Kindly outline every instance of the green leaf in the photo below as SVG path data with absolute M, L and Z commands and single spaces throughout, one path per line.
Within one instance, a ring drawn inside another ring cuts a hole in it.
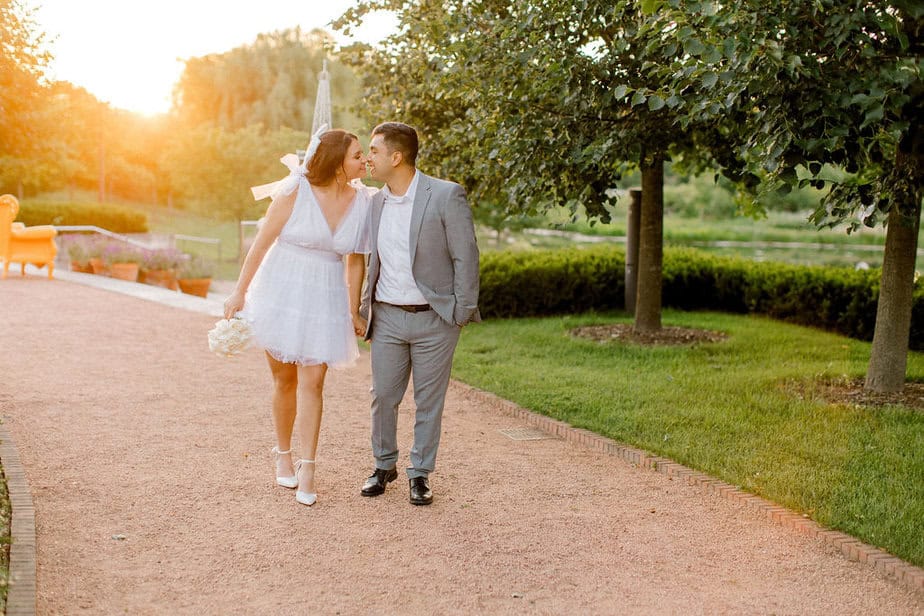
M 704 61 L 710 64 L 714 64 L 720 61 L 722 57 L 722 51 L 717 47 L 709 45 L 706 48 L 704 53 L 702 57 Z
M 728 37 L 723 42 L 723 49 L 725 57 L 731 60 L 735 60 L 737 44 L 734 38 Z
M 710 72 L 703 75 L 702 79 L 702 83 L 705 88 L 709 89 L 713 88 L 716 84 L 718 80 L 718 75 L 714 72 Z
M 882 120 L 884 116 L 884 109 L 882 105 L 878 105 L 866 113 L 865 119 L 860 128 L 864 128 L 868 125 Z
M 648 106 L 649 110 L 654 111 L 658 110 L 664 107 L 665 103 L 664 99 L 657 95 L 653 95 L 648 98 Z
M 631 106 L 636 106 L 645 102 L 647 97 L 642 90 L 638 90 L 633 96 L 631 100 Z
M 618 85 L 613 91 L 613 96 L 617 99 L 622 99 L 626 94 L 629 88 L 625 85 Z
M 654 14 L 660 7 L 662 0 L 643 0 L 640 4 L 640 8 L 643 14 L 648 15 Z
M 704 52 L 705 48 L 703 43 L 697 38 L 690 38 L 684 42 L 684 49 L 687 54 L 694 56 L 698 56 Z

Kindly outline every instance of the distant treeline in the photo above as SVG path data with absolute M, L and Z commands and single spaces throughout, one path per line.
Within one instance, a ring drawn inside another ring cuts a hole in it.
M 174 91 L 172 110 L 164 116 L 148 117 L 113 108 L 70 82 L 43 83 L 40 77 L 46 58 L 36 55 L 19 57 L 17 82 L 7 84 L 0 106 L 15 111 L 0 122 L 0 191 L 27 197 L 50 192 L 95 191 L 99 201 L 127 200 L 192 208 L 224 218 L 245 218 L 267 205 L 255 205 L 246 187 L 271 181 L 287 172 L 278 161 L 281 155 L 306 146 L 313 116 L 319 75 L 326 57 L 331 78 L 333 123 L 362 133 L 368 129 L 351 110 L 361 97 L 357 77 L 330 52 L 332 37 L 321 29 L 305 33 L 298 28 L 259 36 L 254 43 L 223 53 L 189 59 Z M 30 100 L 30 105 L 15 109 L 14 101 Z M 26 52 L 28 35 L 21 33 Z

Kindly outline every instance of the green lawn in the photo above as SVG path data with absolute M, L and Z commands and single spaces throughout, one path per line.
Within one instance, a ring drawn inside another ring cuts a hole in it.
M 176 241 L 177 248 L 186 252 L 201 255 L 217 262 L 217 279 L 228 280 L 236 280 L 239 272 L 238 250 L 239 246 L 238 224 L 234 221 L 218 220 L 187 211 L 154 206 L 136 206 L 148 215 L 149 228 L 153 233 L 176 234 L 217 239 L 221 240 L 221 258 L 219 262 L 217 247 L 213 245 L 180 239 Z M 255 232 L 254 227 L 246 227 L 246 237 L 252 238 Z
M 924 414 L 900 406 L 872 409 L 832 405 L 789 395 L 781 385 L 785 380 L 862 375 L 868 358 L 869 344 L 823 332 L 755 317 L 665 311 L 665 324 L 721 330 L 731 335 L 725 342 L 688 348 L 649 348 L 571 338 L 568 332 L 571 327 L 629 320 L 617 314 L 491 321 L 466 328 L 456 355 L 454 377 L 541 413 L 667 457 L 720 478 L 810 516 L 822 524 L 847 532 L 916 564 L 924 566 Z M 908 371 L 911 380 L 924 380 L 924 354 L 912 353 Z

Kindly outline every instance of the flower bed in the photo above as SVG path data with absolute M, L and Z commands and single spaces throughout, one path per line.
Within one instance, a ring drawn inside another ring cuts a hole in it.
M 65 234 L 60 237 L 60 244 L 69 257 L 72 271 L 99 274 L 176 290 L 180 287 L 180 279 L 205 280 L 196 284 L 194 294 L 203 295 L 207 290 L 214 268 L 210 261 L 195 255 L 189 255 L 172 248 L 156 249 L 140 248 L 123 241 L 99 235 Z

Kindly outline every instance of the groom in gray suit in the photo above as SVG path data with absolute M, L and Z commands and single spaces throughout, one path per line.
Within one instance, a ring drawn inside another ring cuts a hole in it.
M 371 209 L 371 252 L 361 311 L 367 320 L 366 339 L 371 341 L 372 381 L 372 446 L 376 469 L 361 488 L 362 496 L 376 496 L 383 493 L 387 484 L 397 478 L 397 410 L 413 374 L 416 417 L 408 473 L 411 504 L 428 506 L 433 500 L 428 478 L 434 468 L 441 431 L 441 420 L 453 355 L 463 325 L 481 320 L 477 305 L 479 289 L 479 254 L 475 238 L 471 211 L 463 188 L 457 184 L 427 176 L 416 169 L 418 138 L 416 131 L 404 123 L 386 122 L 373 129 L 369 158 L 371 177 L 387 184 L 374 198 Z

